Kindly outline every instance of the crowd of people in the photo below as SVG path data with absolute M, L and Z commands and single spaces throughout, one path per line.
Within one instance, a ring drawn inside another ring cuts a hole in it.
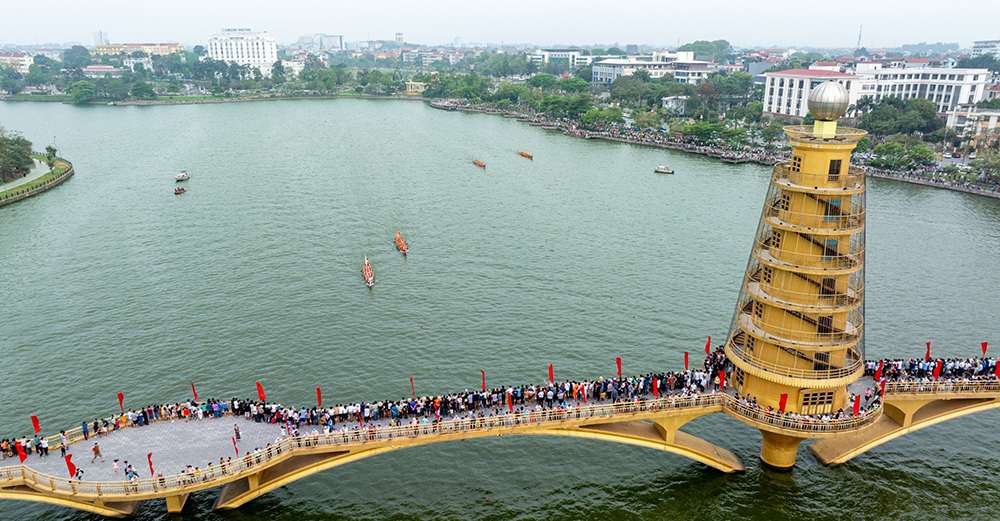
M 983 357 L 960 359 L 956 358 L 938 359 L 925 359 L 919 359 L 869 360 L 865 362 L 865 374 L 874 377 L 878 373 L 881 378 L 891 382 L 906 382 L 963 381 L 995 380 L 999 378 L 996 359 Z M 939 363 L 941 367 L 936 378 L 934 374 Z

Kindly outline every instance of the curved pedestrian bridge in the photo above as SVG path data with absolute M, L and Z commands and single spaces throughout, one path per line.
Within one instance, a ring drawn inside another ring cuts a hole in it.
M 758 428 L 805 438 L 821 438 L 812 448 L 821 462 L 833 465 L 900 435 L 943 420 L 1000 405 L 1000 383 L 996 379 L 976 382 L 922 384 L 888 383 L 884 407 L 846 420 L 817 420 L 797 419 L 751 407 L 729 394 L 717 393 L 587 405 L 576 402 L 565 408 L 498 414 L 492 416 L 389 427 L 384 420 L 325 434 L 304 432 L 300 436 L 281 438 L 278 425 L 230 417 L 155 422 L 148 426 L 116 430 L 108 436 L 84 441 L 79 429 L 67 431 L 77 467 L 85 472 L 83 480 L 67 479 L 67 466 L 58 453 L 58 435 L 50 443 L 50 455 L 43 459 L 31 454 L 24 464 L 0 467 L 0 499 L 16 499 L 52 503 L 110 516 L 134 514 L 144 500 L 165 498 L 169 513 L 181 512 L 190 493 L 222 486 L 215 509 L 233 509 L 267 492 L 317 472 L 383 452 L 426 444 L 491 436 L 537 434 L 572 436 L 627 443 L 676 453 L 726 472 L 743 472 L 742 464 L 730 451 L 679 430 L 686 422 L 709 413 L 724 412 Z M 150 451 L 158 476 L 131 482 L 112 470 L 113 459 L 131 463 L 141 474 L 148 468 L 146 456 Z M 91 462 L 93 441 L 99 442 L 105 462 Z M 232 439 L 234 422 L 242 432 L 238 457 Z M 187 465 L 205 461 L 193 472 L 183 472 Z

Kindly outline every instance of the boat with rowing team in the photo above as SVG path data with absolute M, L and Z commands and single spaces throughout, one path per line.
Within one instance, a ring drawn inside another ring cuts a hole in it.
M 486 168 L 486 164 L 475 158 L 473 161 L 474 164 L 484 169 Z
M 395 244 L 398 250 L 405 255 L 407 254 L 408 250 L 407 246 L 400 233 L 397 229 L 395 237 Z
M 668 167 L 665 166 L 661 164 L 654 169 L 654 173 L 672 174 L 675 172 L 674 171 Z
M 522 150 L 519 150 L 519 154 L 522 156 L 533 160 L 533 154 L 528 153 Z
M 185 193 L 186 191 L 186 189 L 182 187 L 179 187 L 174 189 L 174 193 L 175 195 L 179 195 Z
M 365 283 L 370 289 L 374 283 L 374 278 L 373 271 L 368 258 L 365 256 L 365 262 L 362 271 Z

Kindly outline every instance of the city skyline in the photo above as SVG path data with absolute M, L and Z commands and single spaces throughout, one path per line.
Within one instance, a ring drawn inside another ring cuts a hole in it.
M 250 27 L 273 34 L 280 43 L 291 44 L 302 35 L 318 33 L 341 34 L 349 41 L 394 39 L 396 32 L 403 32 L 406 42 L 434 45 L 450 44 L 457 36 L 465 42 L 552 45 L 636 44 L 663 48 L 697 40 L 726 39 L 736 47 L 779 47 L 852 48 L 857 45 L 859 29 L 864 25 L 860 45 L 872 48 L 891 48 L 914 42 L 957 42 L 963 48 L 971 47 L 972 41 L 997 38 L 990 16 L 971 17 L 960 24 L 940 25 L 941 14 L 935 5 L 892 0 L 875 4 L 854 1 L 838 5 L 838 12 L 856 12 L 864 15 L 826 19 L 820 32 L 812 25 L 784 24 L 792 16 L 812 20 L 827 13 L 822 5 L 776 0 L 766 5 L 734 3 L 709 12 L 698 5 L 667 5 L 649 0 L 634 2 L 626 9 L 611 10 L 597 4 L 537 4 L 521 1 L 499 5 L 480 5 L 473 13 L 454 0 L 444 0 L 433 7 L 389 0 L 376 9 L 359 5 L 336 5 L 306 2 L 301 8 L 285 13 L 274 11 L 273 5 L 255 0 L 240 3 L 239 12 L 233 12 L 232 4 L 202 4 L 185 0 L 174 3 L 170 10 L 115 0 L 101 0 L 85 5 L 63 0 L 44 0 L 34 5 L 35 9 L 62 15 L 49 17 L 44 24 L 22 24 L 13 16 L 0 21 L 0 44 L 33 44 L 79 42 L 89 46 L 96 31 L 105 31 L 113 42 L 152 41 L 175 41 L 188 45 L 206 44 L 208 37 L 226 27 Z M 643 20 L 661 18 L 663 23 L 631 24 L 607 24 L 609 18 L 635 19 L 640 13 Z M 988 12 L 994 5 L 988 0 L 969 0 L 966 12 Z

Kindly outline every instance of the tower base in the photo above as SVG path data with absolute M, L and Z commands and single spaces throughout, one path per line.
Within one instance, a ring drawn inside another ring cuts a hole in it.
M 760 455 L 761 462 L 773 470 L 788 472 L 792 470 L 795 464 L 797 454 L 798 446 L 805 438 L 794 437 L 762 430 L 762 443 Z

